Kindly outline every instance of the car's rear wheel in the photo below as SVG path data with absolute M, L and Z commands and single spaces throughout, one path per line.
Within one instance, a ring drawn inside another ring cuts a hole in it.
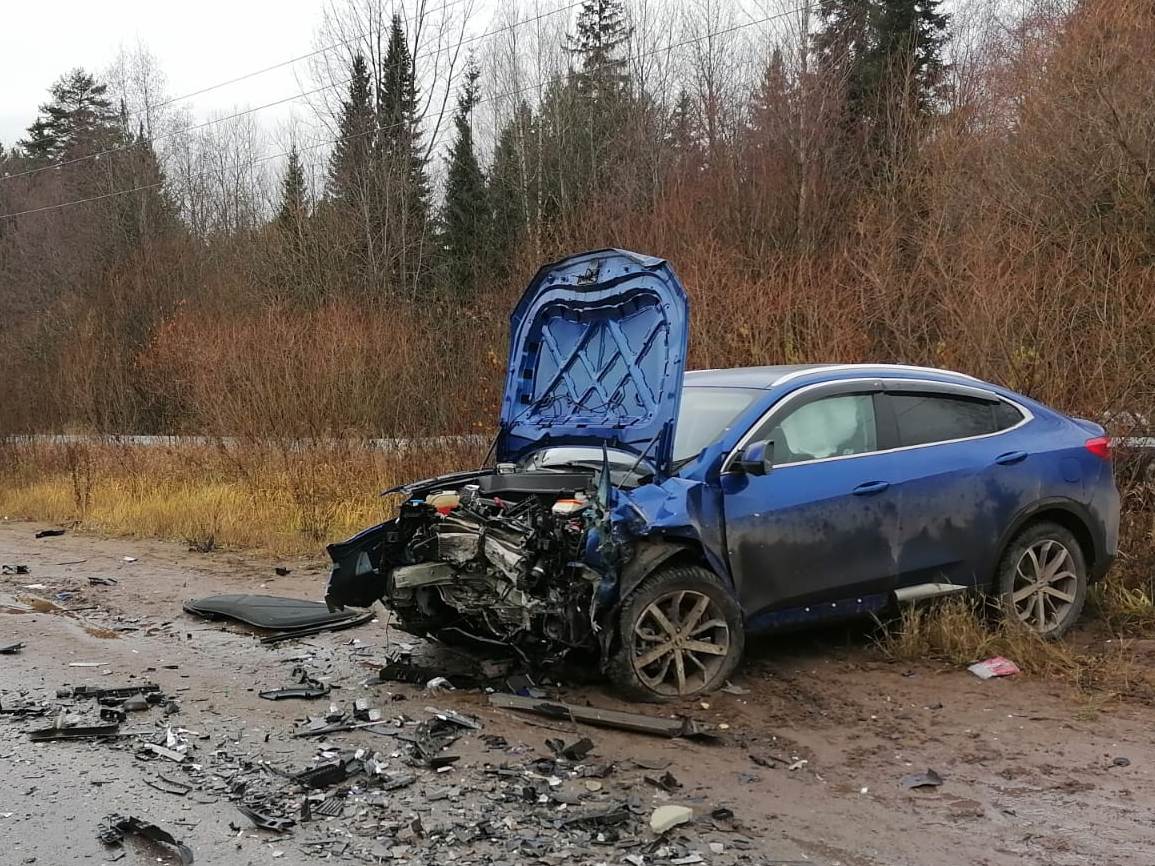
M 997 588 L 1004 617 L 1011 622 L 1020 623 L 1046 638 L 1057 638 L 1067 631 L 1079 617 L 1085 603 L 1088 581 L 1087 567 L 1081 547 L 1072 533 L 1064 527 L 1051 522 L 1039 522 L 1028 527 L 1014 539 L 1005 552 L 1000 563 Z
M 658 571 L 646 578 L 623 603 L 619 617 L 618 646 L 610 665 L 610 675 L 619 688 L 636 698 L 651 701 L 677 700 L 708 692 L 724 684 L 739 663 L 744 646 L 744 634 L 740 609 L 732 596 L 711 571 L 699 566 L 675 566 Z

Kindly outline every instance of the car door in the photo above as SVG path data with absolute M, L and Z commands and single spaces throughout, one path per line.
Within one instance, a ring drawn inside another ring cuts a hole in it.
M 777 610 L 792 610 L 797 621 L 813 618 L 810 604 L 832 605 L 824 614 L 852 613 L 864 604 L 859 596 L 885 594 L 893 585 L 895 564 L 892 552 L 898 517 L 897 502 L 891 490 L 893 456 L 880 452 L 876 404 L 881 398 L 881 383 L 859 381 L 821 386 L 785 398 L 750 430 L 723 468 L 721 480 L 728 555 L 737 593 L 748 618 Z M 764 440 L 773 440 L 773 466 L 764 476 L 744 472 L 737 465 L 737 456 L 748 443 Z M 774 615 L 765 624 L 777 624 Z
M 1027 418 L 1022 409 L 990 392 L 962 386 L 888 381 L 881 411 L 892 415 L 902 460 L 896 468 L 895 487 L 900 504 L 898 559 L 898 588 L 940 583 L 971 586 L 987 581 L 1000 532 L 1028 500 L 1037 482 L 1033 477 L 1030 437 L 1015 430 Z

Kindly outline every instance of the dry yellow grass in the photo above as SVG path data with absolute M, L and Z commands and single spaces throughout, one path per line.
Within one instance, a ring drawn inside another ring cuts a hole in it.
M 1128 640 L 1119 637 L 1087 646 L 1068 640 L 1044 640 L 1033 632 L 1015 624 L 993 621 L 982 600 L 971 598 L 951 598 L 936 604 L 904 608 L 898 620 L 886 626 L 878 640 L 880 648 L 889 658 L 907 661 L 938 659 L 961 666 L 994 656 L 1004 656 L 1014 661 L 1025 674 L 1064 681 L 1084 694 L 1102 700 L 1104 696 L 1125 695 L 1146 700 L 1155 699 L 1155 683 L 1147 666 L 1138 660 Z
M 111 444 L 9 446 L 0 460 L 0 515 L 74 524 L 81 528 L 107 534 L 180 540 L 203 550 L 224 547 L 259 549 L 278 555 L 314 554 L 328 543 L 392 516 L 393 498 L 379 496 L 381 489 L 450 469 L 476 465 L 481 455 L 467 448 L 386 453 L 362 447 L 320 447 L 306 450 L 296 447 L 217 446 L 137 447 Z

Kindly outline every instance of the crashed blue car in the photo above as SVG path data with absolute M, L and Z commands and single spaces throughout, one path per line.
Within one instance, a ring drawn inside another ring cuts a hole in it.
M 509 362 L 494 461 L 488 466 L 405 485 L 398 517 L 328 548 L 333 564 L 326 597 L 331 606 L 370 606 L 380 598 L 409 633 L 496 647 L 538 666 L 567 657 L 590 658 L 625 692 L 645 700 L 681 699 L 722 686 L 740 661 L 746 635 L 876 613 L 898 604 L 978 589 L 987 592 L 1007 615 L 1047 636 L 1061 635 L 1079 616 L 1090 582 L 1104 575 L 1116 552 L 1119 506 L 1105 430 L 1092 422 L 1069 418 L 1018 394 L 959 373 L 898 365 L 806 365 L 686 372 L 688 309 L 685 292 L 666 261 L 619 250 L 600 250 L 542 267 L 512 314 Z

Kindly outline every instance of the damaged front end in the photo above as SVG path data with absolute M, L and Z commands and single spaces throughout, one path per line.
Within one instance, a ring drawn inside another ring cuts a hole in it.
M 326 600 L 332 607 L 369 605 L 381 597 L 408 633 L 499 645 L 536 662 L 554 661 L 573 650 L 598 650 L 603 617 L 616 595 L 615 564 L 622 542 L 613 539 L 605 503 L 598 494 L 597 472 L 516 471 L 508 467 L 449 486 L 437 480 L 409 487 L 397 518 L 328 548 L 333 564 Z
M 685 292 L 665 260 L 612 249 L 583 253 L 543 267 L 530 283 L 511 316 L 510 347 L 494 467 L 457 473 L 398 489 L 405 497 L 397 518 L 328 548 L 334 563 L 327 599 L 331 606 L 367 606 L 382 598 L 408 632 L 499 643 L 540 664 L 577 649 L 607 650 L 606 618 L 618 595 L 619 564 L 631 553 L 626 521 L 611 519 L 614 502 L 626 488 L 667 479 L 672 474 L 674 429 L 681 398 L 687 343 L 688 308 Z

